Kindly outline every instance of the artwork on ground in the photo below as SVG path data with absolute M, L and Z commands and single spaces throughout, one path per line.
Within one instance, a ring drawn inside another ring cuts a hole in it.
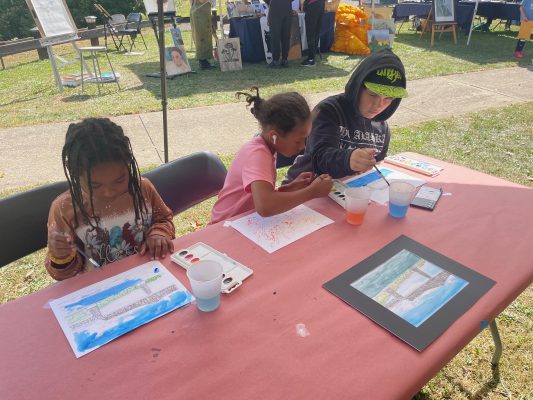
M 382 29 L 378 30 L 374 29 L 368 31 L 368 45 L 371 51 L 374 52 L 384 48 L 391 48 L 389 29 Z
M 217 51 L 221 69 L 223 72 L 241 70 L 242 66 L 240 46 L 240 38 L 225 38 L 223 39 L 217 39 Z
M 191 72 L 191 68 L 188 61 L 182 36 L 180 28 L 174 28 L 170 29 L 171 35 L 174 43 L 174 47 L 167 47 L 165 50 L 165 64 L 167 76 L 173 76 Z
M 290 244 L 303 237 L 334 222 L 334 221 L 328 218 L 306 206 L 301 205 L 289 211 L 272 217 L 261 217 L 258 213 L 253 213 L 230 222 L 232 227 L 270 253 Z
M 375 19 L 370 18 L 369 22 L 369 26 L 370 26 L 375 30 L 388 30 L 390 35 L 395 33 L 395 24 L 394 19 L 374 18 Z
M 352 283 L 351 286 L 385 307 L 417 328 L 442 307 L 466 286 L 468 282 L 416 255 L 404 249 L 370 272 Z
M 262 16 L 260 19 L 260 23 L 261 31 L 263 42 L 265 57 L 267 64 L 271 63 L 273 59 L 272 55 L 271 38 L 270 29 L 268 25 L 267 18 L 267 16 Z
M 191 302 L 194 298 L 177 278 L 172 275 L 163 265 L 156 261 L 152 261 L 92 285 L 50 302 L 51 307 L 63 331 L 77 358 L 86 354 L 130 331 Z

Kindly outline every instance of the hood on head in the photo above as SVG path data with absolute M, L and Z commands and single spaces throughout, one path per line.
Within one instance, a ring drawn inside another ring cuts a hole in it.
M 389 49 L 384 49 L 373 53 L 360 61 L 353 72 L 345 87 L 345 92 L 344 97 L 351 105 L 357 116 L 360 115 L 358 106 L 361 88 L 364 87 L 363 83 L 365 79 L 371 72 L 381 68 L 392 67 L 400 71 L 403 76 L 405 83 L 405 70 L 400 58 Z M 384 121 L 390 118 L 394 113 L 401 102 L 401 98 L 395 98 L 387 108 L 381 113 L 372 119 L 375 121 Z

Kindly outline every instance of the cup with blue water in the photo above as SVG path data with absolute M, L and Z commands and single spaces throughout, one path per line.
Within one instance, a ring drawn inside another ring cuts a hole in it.
M 220 301 L 221 287 L 223 275 L 223 269 L 222 265 L 215 261 L 209 260 L 202 260 L 190 265 L 187 271 L 187 275 L 191 284 L 192 292 L 196 299 L 196 303 L 199 310 L 206 312 L 214 311 L 219 307 Z
M 404 218 L 406 214 L 413 196 L 417 187 L 407 182 L 401 181 L 391 181 L 389 189 L 389 215 L 394 218 Z

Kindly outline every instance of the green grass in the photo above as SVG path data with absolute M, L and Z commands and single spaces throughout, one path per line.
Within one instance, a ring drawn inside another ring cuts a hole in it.
M 431 121 L 404 128 L 393 129 L 390 154 L 405 151 L 414 151 L 501 177 L 533 188 L 533 102 L 489 110 L 446 120 Z M 423 388 L 415 400 L 468 399 L 533 399 L 533 357 L 531 344 L 533 340 L 533 288 L 529 287 L 505 310 L 501 313 L 497 320 L 504 347 L 499 369 L 499 380 L 495 380 L 490 365 L 490 360 L 494 347 L 489 331 L 484 330 Z M 0 269 L 0 302 L 4 303 L 43 288 L 53 283 L 43 267 L 44 254 L 42 250 Z M 199 204 L 174 218 L 177 235 L 183 235 L 198 230 L 207 224 L 214 199 Z M 223 155 L 223 161 L 227 166 L 231 161 L 233 155 Z M 283 170 L 278 173 L 279 179 L 284 174 Z M 0 193 L 1 198 L 7 193 Z
M 144 29 L 148 49 L 143 55 L 129 56 L 110 51 L 111 63 L 120 74 L 122 90 L 118 91 L 115 84 L 109 84 L 104 87 L 102 95 L 98 96 L 96 85 L 88 85 L 85 94 L 81 96 L 81 88 L 66 88 L 63 94 L 59 94 L 55 86 L 50 61 L 37 61 L 35 51 L 5 58 L 6 70 L 0 72 L 0 128 L 5 127 L 62 121 L 70 121 L 91 116 L 112 116 L 161 110 L 160 80 L 145 77 L 146 73 L 159 71 L 159 55 L 153 33 L 150 29 Z M 242 71 L 223 73 L 217 69 L 185 75 L 168 81 L 168 109 L 177 109 L 235 102 L 234 92 L 256 85 L 261 88 L 263 94 L 267 96 L 280 91 L 295 90 L 304 93 L 309 93 L 343 89 L 348 75 L 361 57 L 335 53 L 328 53 L 316 68 L 300 68 L 295 60 L 290 68 L 282 71 L 273 71 L 266 68 L 264 63 L 253 64 L 245 63 Z M 487 33 L 475 32 L 472 37 L 471 45 L 467 47 L 465 34 L 459 34 L 459 44 L 454 45 L 446 34 L 437 41 L 433 49 L 429 49 L 429 34 L 420 40 L 419 35 L 404 28 L 396 39 L 394 49 L 406 66 L 407 75 L 410 80 L 450 74 L 520 65 L 524 66 L 532 62 L 527 57 L 519 62 L 514 59 L 513 52 L 516 40 L 516 31 L 508 32 L 500 31 Z M 190 31 L 184 31 L 184 40 L 193 69 L 199 68 L 191 47 Z M 60 55 L 72 57 L 71 46 L 57 46 L 53 49 Z M 79 65 L 75 64 L 60 69 L 61 75 L 79 71 Z M 166 39 L 169 46 L 172 39 L 167 33 Z M 80 46 L 89 44 L 81 42 Z

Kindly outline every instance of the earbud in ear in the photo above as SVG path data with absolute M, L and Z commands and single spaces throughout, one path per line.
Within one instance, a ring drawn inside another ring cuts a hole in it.
M 274 135 L 272 136 L 273 144 L 276 144 L 277 139 L 277 135 Z

